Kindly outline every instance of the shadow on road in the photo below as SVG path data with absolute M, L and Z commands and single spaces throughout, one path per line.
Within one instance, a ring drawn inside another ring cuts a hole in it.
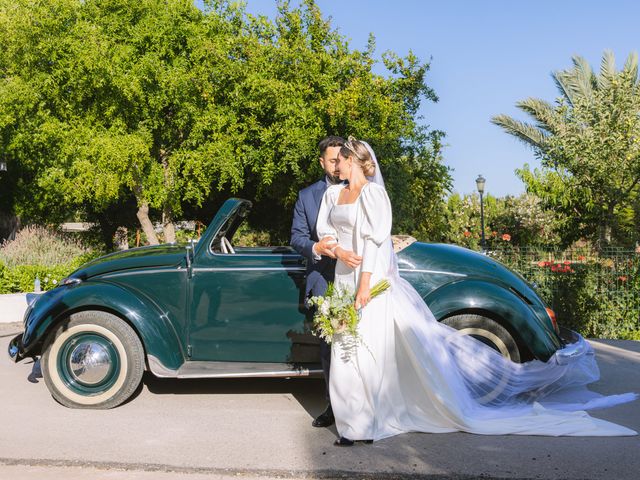
M 313 419 L 325 409 L 324 392 L 324 380 L 320 378 L 226 378 L 204 379 L 174 379 L 158 378 L 146 371 L 142 381 L 151 393 L 159 395 L 226 394 L 291 394 Z

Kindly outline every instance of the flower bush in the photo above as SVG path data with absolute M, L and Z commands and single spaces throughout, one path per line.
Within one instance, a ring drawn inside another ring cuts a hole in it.
M 57 266 L 66 265 L 70 259 L 90 254 L 91 250 L 72 238 L 66 237 L 59 233 L 43 227 L 33 226 L 27 226 L 18 232 L 14 240 L 3 242 L 0 246 L 0 262 L 9 267 L 14 267 L 22 265 L 34 265 Z
M 98 256 L 101 252 L 92 250 L 70 237 L 42 227 L 27 227 L 18 232 L 14 240 L 4 242 L 0 247 L 0 293 L 33 292 L 35 279 L 39 278 L 42 291 L 57 287 L 58 282 L 87 261 Z
M 640 339 L 640 255 L 632 251 L 617 250 L 613 249 L 599 253 L 582 250 L 571 250 L 561 251 L 524 248 L 491 251 L 493 256 L 521 274 L 532 284 L 540 295 L 555 312 L 560 324 L 577 331 L 585 336 L 603 338 Z
M 556 246 L 559 241 L 559 236 L 555 233 L 558 221 L 552 212 L 543 210 L 537 197 L 528 194 L 524 194 L 517 197 L 509 196 L 497 198 L 487 194 L 484 198 L 485 230 L 485 242 L 488 249 L 503 248 L 507 244 L 518 246 L 529 245 L 539 245 Z M 475 249 L 479 249 L 482 237 L 480 200 L 479 195 L 475 194 L 461 196 L 455 193 L 448 198 L 446 212 L 448 228 L 442 240 Z

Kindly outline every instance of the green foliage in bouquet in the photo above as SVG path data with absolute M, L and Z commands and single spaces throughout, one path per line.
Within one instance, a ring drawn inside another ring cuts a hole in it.
M 335 334 L 348 334 L 354 337 L 358 337 L 357 327 L 360 319 L 360 311 L 355 308 L 355 295 L 352 289 L 340 286 L 336 286 L 330 282 L 324 296 L 314 296 L 309 301 L 309 305 L 317 307 L 314 317 L 313 325 L 314 329 L 314 334 L 325 340 L 328 343 L 332 343 Z M 373 286 L 370 293 L 372 299 L 380 295 L 390 287 L 390 283 L 386 279 L 380 281 Z

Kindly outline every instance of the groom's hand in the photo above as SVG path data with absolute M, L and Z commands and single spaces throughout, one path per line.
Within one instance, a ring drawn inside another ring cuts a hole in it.
M 331 258 L 336 258 L 333 250 L 337 243 L 333 237 L 329 236 L 324 236 L 320 241 L 315 244 L 313 248 L 315 253 L 322 256 L 327 256 Z

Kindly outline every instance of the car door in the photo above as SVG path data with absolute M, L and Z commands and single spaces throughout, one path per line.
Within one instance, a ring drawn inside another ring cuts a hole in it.
M 201 361 L 275 362 L 297 363 L 305 359 L 297 354 L 309 337 L 309 327 L 303 301 L 305 278 L 305 265 L 302 257 L 289 249 L 266 249 L 244 253 L 218 253 L 209 246 L 197 254 L 193 260 L 189 307 L 189 346 L 190 360 Z

